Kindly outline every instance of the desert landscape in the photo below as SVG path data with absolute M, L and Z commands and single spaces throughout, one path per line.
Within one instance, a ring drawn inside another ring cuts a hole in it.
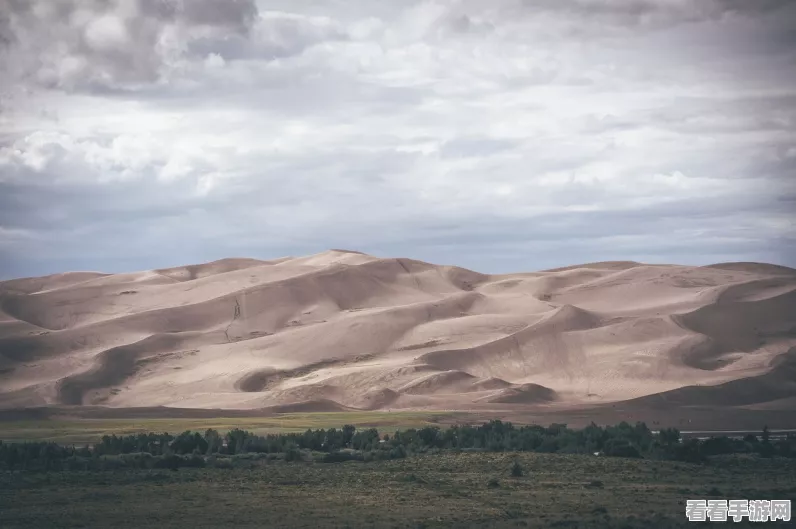
M 633 262 L 598 262 L 536 272 L 490 275 L 403 258 L 379 258 L 353 251 L 331 250 L 313 256 L 270 260 L 226 259 L 205 264 L 122 274 L 78 272 L 0 282 L 0 406 L 6 413 L 20 409 L 89 410 L 123 414 L 132 410 L 179 414 L 202 410 L 224 416 L 235 410 L 265 413 L 388 410 L 445 410 L 500 416 L 571 416 L 585 410 L 608 410 L 649 419 L 678 410 L 721 409 L 724 416 L 774 413 L 785 418 L 796 404 L 796 270 L 768 264 L 728 263 L 706 266 L 650 265 Z M 742 420 L 726 427 L 743 427 Z
M 796 1 L 680 0 L 411 0 L 398 2 L 221 0 L 0 0 L 0 528 L 335 528 L 676 529 L 709 520 L 790 527 L 796 479 L 796 7 Z

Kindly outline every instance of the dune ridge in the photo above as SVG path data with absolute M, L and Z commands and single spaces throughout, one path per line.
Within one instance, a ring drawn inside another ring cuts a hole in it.
M 122 274 L 78 272 L 0 282 L 0 408 L 63 406 L 149 409 L 278 410 L 325 411 L 400 409 L 478 410 L 575 408 L 622 402 L 638 406 L 731 406 L 790 407 L 796 402 L 796 372 L 792 369 L 796 347 L 796 269 L 757 263 L 722 263 L 708 266 L 650 265 L 628 261 L 591 263 L 529 273 L 488 275 L 453 266 L 441 266 L 410 259 L 380 258 L 349 250 L 332 250 L 315 255 L 267 260 L 232 258 L 201 264 Z

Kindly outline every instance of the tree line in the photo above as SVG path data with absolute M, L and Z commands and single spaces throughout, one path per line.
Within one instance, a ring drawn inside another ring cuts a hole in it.
M 123 436 L 105 435 L 93 446 L 68 446 L 50 442 L 0 442 L 0 470 L 88 470 L 118 468 L 168 468 L 216 466 L 230 466 L 233 461 L 257 459 L 303 460 L 332 463 L 353 460 L 365 461 L 402 458 L 408 455 L 446 451 L 526 451 L 546 453 L 595 454 L 613 457 L 646 458 L 703 463 L 711 456 L 740 453 L 755 454 L 764 457 L 796 457 L 796 436 L 790 435 L 782 439 L 772 440 L 766 427 L 759 436 L 749 435 L 742 439 L 723 437 L 681 440 L 680 432 L 672 427 L 654 433 L 642 421 L 633 425 L 626 422 L 604 428 L 593 423 L 583 429 L 572 429 L 563 424 L 518 426 L 508 422 L 495 420 L 476 426 L 462 425 L 442 429 L 435 426 L 398 431 L 391 435 L 381 435 L 376 428 L 358 429 L 350 424 L 339 428 L 308 430 L 304 432 L 260 435 L 238 428 L 222 434 L 211 428 L 202 433 L 187 431 L 178 435 L 149 433 Z

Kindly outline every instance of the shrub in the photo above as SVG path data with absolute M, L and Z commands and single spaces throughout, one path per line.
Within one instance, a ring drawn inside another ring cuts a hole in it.
M 390 450 L 390 458 L 394 459 L 398 459 L 405 458 L 406 456 L 406 452 L 402 445 L 398 445 L 400 446 L 395 447 Z
M 136 453 L 123 454 L 118 457 L 124 462 L 126 467 L 131 468 L 137 468 L 146 469 L 153 468 L 156 459 L 149 453 L 143 452 Z
M 207 459 L 207 465 L 213 468 L 220 469 L 232 469 L 233 467 L 232 461 L 228 458 L 215 457 Z
M 545 437 L 541 444 L 538 446 L 537 451 L 544 453 L 553 453 L 557 452 L 559 448 L 557 439 L 553 437 Z
M 206 466 L 206 462 L 204 458 L 197 454 L 192 454 L 192 455 L 184 458 L 183 461 L 184 461 L 183 465 L 187 467 L 198 468 L 203 468 Z
M 295 446 L 290 446 L 286 449 L 284 457 L 285 461 L 298 461 L 302 459 L 302 455 L 300 450 Z
M 123 468 L 126 466 L 124 460 L 119 456 L 100 456 L 99 461 L 99 467 L 104 470 L 107 470 Z
M 687 462 L 696 463 L 703 463 L 706 459 L 700 441 L 696 439 L 689 439 L 679 446 L 676 452 L 676 459 Z
M 609 439 L 605 444 L 603 451 L 605 455 L 616 457 L 638 458 L 642 457 L 638 449 L 628 441 L 624 439 L 614 439 Z
M 165 456 L 162 456 L 156 459 L 154 467 L 157 468 L 166 468 L 175 471 L 182 466 L 184 466 L 184 462 L 183 458 L 178 455 L 174 454 L 170 454 Z
M 515 461 L 511 467 L 511 475 L 514 477 L 519 477 L 523 476 L 523 470 L 519 462 Z
M 348 461 L 362 461 L 363 457 L 361 453 L 350 451 L 334 451 L 336 452 L 331 452 L 324 455 L 321 461 L 325 463 L 338 463 Z M 366 458 L 363 459 L 367 460 Z

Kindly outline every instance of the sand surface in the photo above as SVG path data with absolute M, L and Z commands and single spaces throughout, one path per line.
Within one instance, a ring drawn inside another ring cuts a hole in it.
M 382 259 L 355 252 L 334 250 L 311 256 L 273 260 L 231 259 L 186 267 L 113 275 L 83 272 L 0 282 L 0 409 L 48 406 L 158 407 L 200 409 L 307 411 L 402 409 L 535 412 L 621 407 L 655 410 L 705 406 L 758 410 L 796 410 L 796 269 L 756 263 L 729 263 L 700 267 L 619 262 L 593 263 L 546 271 L 491 276 L 451 266 L 442 266 L 406 259 Z

